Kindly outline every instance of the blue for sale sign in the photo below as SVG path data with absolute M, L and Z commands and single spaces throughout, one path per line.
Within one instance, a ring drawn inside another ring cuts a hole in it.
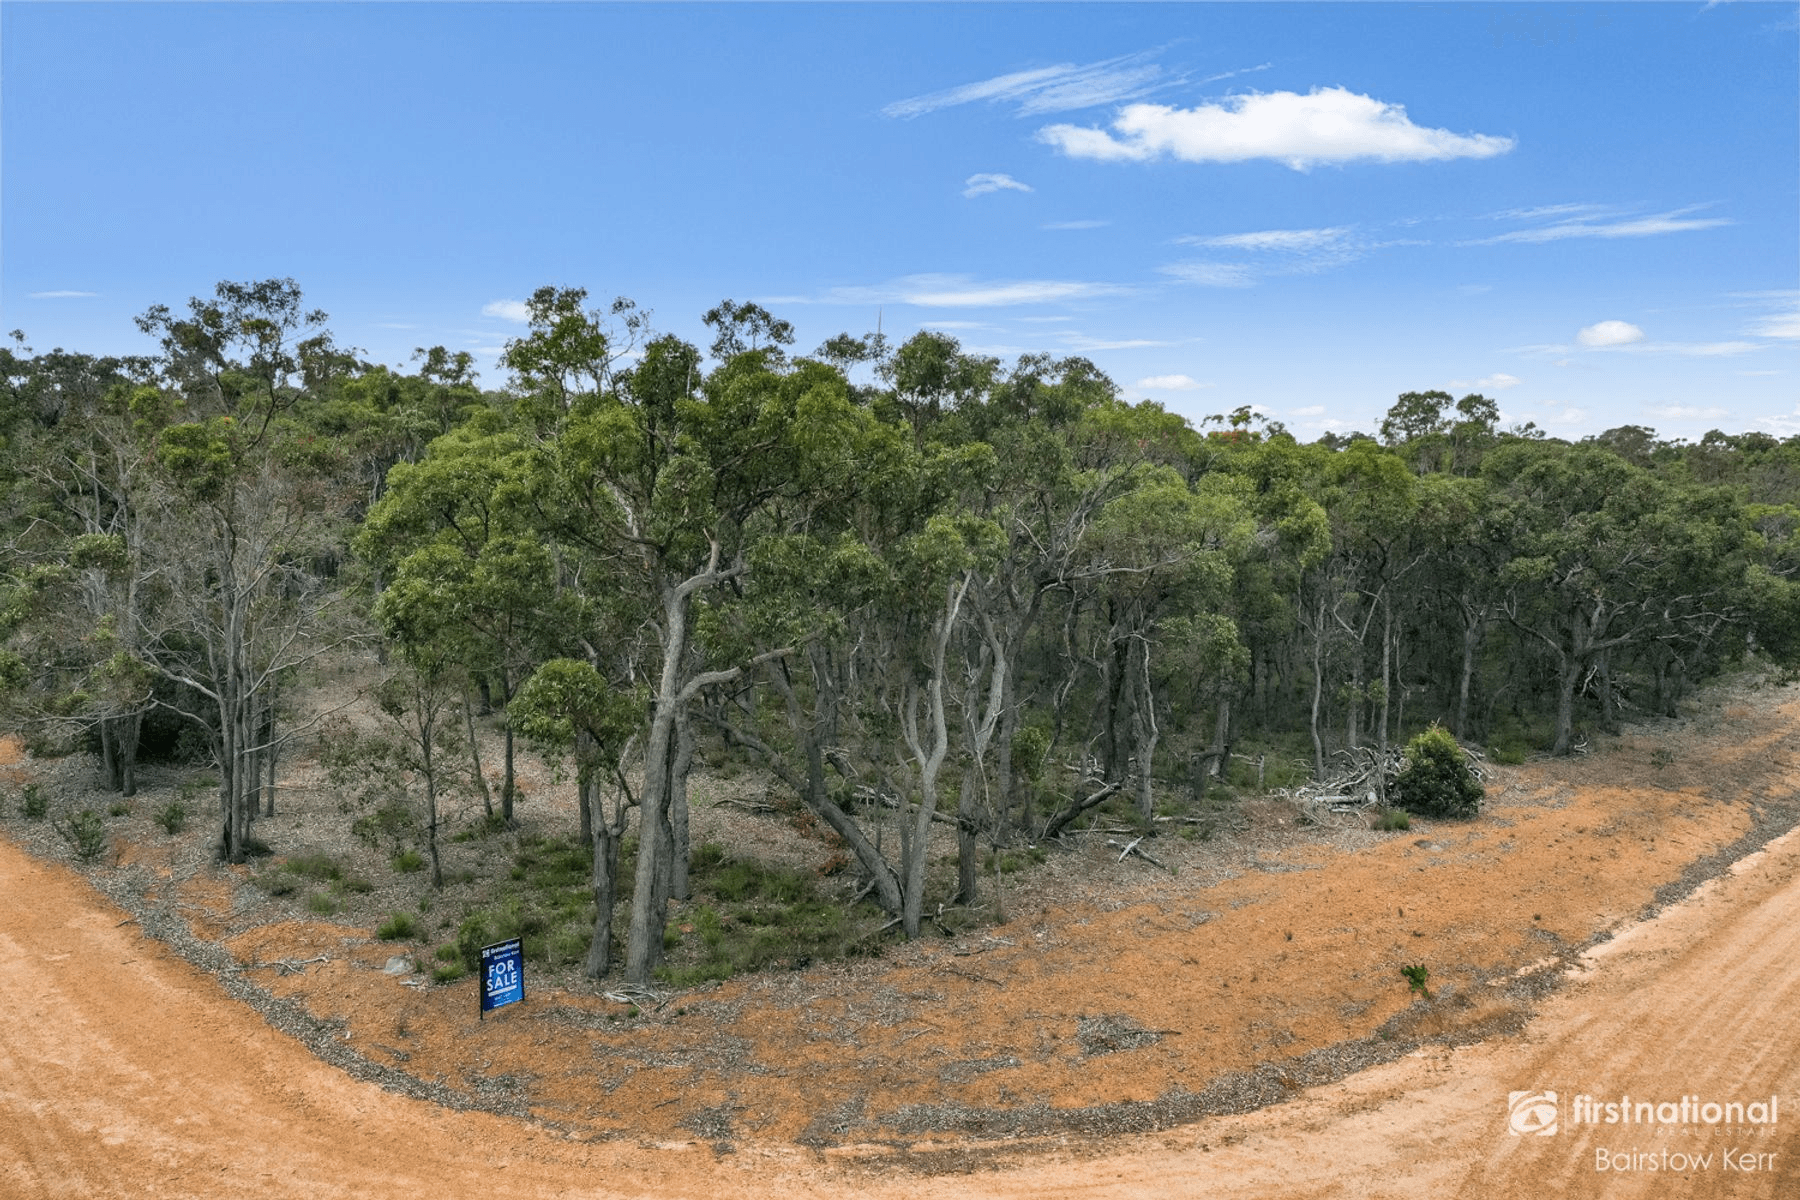
M 480 997 L 480 1010 L 482 1014 L 489 1010 L 520 1001 L 524 999 L 522 948 L 522 942 L 517 938 L 485 947 L 480 950 L 482 970 L 482 985 Z

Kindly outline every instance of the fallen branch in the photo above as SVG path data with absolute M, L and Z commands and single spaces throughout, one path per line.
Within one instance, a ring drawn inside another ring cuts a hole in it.
M 616 990 L 601 993 L 604 998 L 615 1003 L 659 1010 L 667 1004 L 672 997 L 672 994 L 663 993 L 651 987 L 638 985 L 627 985 Z
M 328 956 L 322 955 L 317 957 L 301 960 L 285 959 L 268 962 L 261 962 L 250 964 L 246 969 L 253 970 L 257 969 L 276 968 L 283 974 L 299 973 L 304 966 L 312 964 L 323 963 L 331 961 Z
M 1140 837 L 1128 843 L 1122 844 L 1109 838 L 1106 844 L 1110 847 L 1122 847 L 1118 861 L 1123 862 L 1126 857 L 1134 855 L 1159 868 L 1173 872 L 1167 865 L 1139 848 L 1139 843 L 1144 839 Z
M 1045 840 L 1056 837 L 1073 821 L 1082 814 L 1102 803 L 1121 788 L 1122 782 L 1115 782 L 1106 785 L 1084 799 L 1074 802 L 1053 817 L 1038 840 Z

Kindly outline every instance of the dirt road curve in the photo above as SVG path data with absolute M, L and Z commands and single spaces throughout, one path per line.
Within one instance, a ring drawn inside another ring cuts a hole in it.
M 722 1158 L 703 1144 L 581 1143 L 501 1118 L 442 1110 L 354 1080 L 323 1064 L 227 997 L 216 982 L 148 939 L 70 871 L 34 860 L 0 838 L 0 1197 L 446 1198 L 815 1196 L 1370 1197 L 1798 1197 L 1800 1180 L 1800 837 L 1790 833 L 1683 905 L 1603 946 L 1581 978 L 1549 1002 L 1524 1035 L 1454 1051 L 1432 1050 L 1303 1094 L 1287 1105 L 1156 1135 L 1015 1160 L 985 1155 L 974 1173 L 926 1174 L 876 1148 L 826 1153 L 744 1143 Z M 1774 1123 L 1726 1128 L 1576 1125 L 1570 1099 L 1578 1093 L 1616 1102 L 1622 1092 L 1649 1101 L 1779 1102 Z M 1509 1092 L 1559 1092 L 1561 1130 L 1553 1136 L 1512 1136 L 1506 1127 Z

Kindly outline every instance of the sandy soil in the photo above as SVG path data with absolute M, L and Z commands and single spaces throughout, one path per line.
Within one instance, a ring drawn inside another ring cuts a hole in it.
M 225 980 L 285 997 L 374 1066 L 407 1072 L 459 1102 L 528 1111 L 529 1121 L 451 1109 L 395 1094 L 320 1061 L 61 867 L 0 846 L 0 1196 L 485 1196 L 890 1195 L 894 1196 L 1800 1196 L 1800 841 L 1789 835 L 1652 921 L 1594 943 L 1792 821 L 1800 704 L 1791 690 L 1730 700 L 1655 742 L 1639 734 L 1588 760 L 1508 771 L 1483 819 L 1342 843 L 1292 833 L 1222 880 L 1197 870 L 1141 886 L 1116 907 L 1048 907 L 965 939 L 922 942 L 880 962 L 741 979 L 632 1019 L 594 994 L 545 992 L 483 1024 L 475 1021 L 472 983 L 425 989 L 379 970 L 394 950 L 358 928 L 298 921 L 235 930 L 231 871 L 171 881 L 160 903 L 225 939 L 237 964 Z M 1571 1097 L 1779 1102 L 1778 1120 L 1734 1126 L 1579 1126 Z M 1550 1089 L 1562 1097 L 1556 1136 L 1508 1134 L 1509 1093 Z M 1428 964 L 1435 999 L 1410 996 L 1399 966 Z M 1712 1154 L 1708 1165 L 1673 1171 L 1661 1152 Z M 1636 1153 L 1631 1170 L 1596 1170 L 1597 1153 Z

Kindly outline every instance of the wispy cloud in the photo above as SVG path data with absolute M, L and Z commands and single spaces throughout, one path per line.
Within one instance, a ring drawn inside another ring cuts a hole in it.
M 1248 287 L 1264 277 L 1311 274 L 1354 262 L 1378 246 L 1352 236 L 1351 226 L 1308 229 L 1268 230 L 1223 235 L 1189 236 L 1176 239 L 1176 243 L 1212 249 L 1244 251 L 1254 257 L 1249 261 L 1192 260 L 1163 267 L 1159 270 L 1178 279 L 1203 286 Z
M 1647 343 L 1642 347 L 1643 351 L 1653 353 L 1665 353 L 1689 356 L 1710 357 L 1731 357 L 1765 348 L 1757 343 L 1739 341 L 1700 343 L 1678 342 Z
M 1062 124 L 1041 128 L 1038 137 L 1069 156 L 1107 161 L 1147 161 L 1168 157 L 1189 162 L 1237 162 L 1267 158 L 1301 171 L 1319 165 L 1364 161 L 1403 162 L 1489 157 L 1507 152 L 1516 144 L 1513 138 L 1479 134 L 1463 135 L 1413 124 L 1403 107 L 1337 87 L 1316 89 L 1305 95 L 1287 91 L 1229 97 L 1188 109 L 1142 103 L 1127 105 L 1112 122 L 1111 130 Z
M 1800 308 L 1791 311 L 1763 316 L 1752 323 L 1749 330 L 1754 336 L 1775 339 L 1787 340 L 1800 339 Z
M 1142 52 L 1084 65 L 1066 63 L 1010 73 L 890 103 L 881 110 L 886 117 L 909 119 L 942 109 L 976 102 L 1015 103 L 1020 117 L 1075 110 L 1141 97 L 1163 84 L 1161 67 L 1147 61 L 1152 52 Z
M 1562 203 L 1550 205 L 1508 209 L 1486 214 L 1483 219 L 1500 220 L 1539 220 L 1552 217 L 1568 219 L 1577 217 L 1588 218 L 1607 214 L 1620 215 L 1623 211 L 1615 207 L 1591 203 Z
M 1603 217 L 1597 212 L 1567 216 L 1550 224 L 1517 230 L 1465 243 L 1472 245 L 1511 243 L 1545 243 L 1575 238 L 1596 238 L 1609 239 L 1643 237 L 1700 230 L 1734 224 L 1730 218 L 1710 217 L 1702 218 L 1686 216 L 1705 206 L 1690 206 L 1668 212 L 1649 216 L 1621 218 Z M 1590 206 L 1553 206 L 1583 209 Z M 1523 213 L 1535 210 L 1514 210 Z
M 1199 262 L 1183 262 L 1165 265 L 1157 269 L 1161 272 L 1183 282 L 1200 286 L 1228 288 L 1246 288 L 1255 284 L 1255 273 L 1248 265 L 1233 263 Z
M 1298 251 L 1313 249 L 1340 242 L 1349 231 L 1347 227 L 1292 230 L 1272 230 L 1206 237 L 1194 236 L 1175 239 L 1180 244 L 1253 250 Z
M 1084 230 L 1105 227 L 1112 223 L 1107 220 L 1087 219 L 1050 222 L 1042 225 L 1041 229 L 1058 231 L 1069 230 Z
M 92 298 L 98 296 L 97 292 L 65 289 L 28 293 L 30 299 L 55 299 Z
M 920 322 L 921 327 L 942 330 L 958 331 L 963 330 L 982 330 L 994 328 L 991 324 L 982 321 L 947 320 L 928 320 Z
M 1800 407 L 1792 413 L 1776 415 L 1759 416 L 1751 420 L 1750 425 L 1784 436 L 1790 436 L 1800 432 Z
M 964 197 L 971 198 L 1003 190 L 1014 190 L 1028 193 L 1033 191 L 1032 187 L 1004 173 L 976 173 L 967 179 L 962 193 Z
M 1139 380 L 1135 386 L 1140 389 L 1150 390 L 1188 391 L 1216 387 L 1214 383 L 1198 381 L 1185 374 L 1171 374 L 1150 376 Z
M 1132 289 L 1120 285 L 1088 281 L 1050 280 L 987 281 L 957 274 L 917 274 L 876 285 L 831 288 L 819 297 L 783 297 L 781 302 L 852 304 L 893 303 L 927 307 L 959 308 L 1000 307 L 1042 304 L 1128 294 Z
M 1096 338 L 1074 331 L 1059 331 L 1056 336 L 1073 350 L 1086 352 L 1170 346 L 1173 342 L 1147 339 L 1108 339 Z
M 1459 390 L 1471 387 L 1479 392 L 1494 391 L 1503 391 L 1519 386 L 1523 381 L 1517 377 L 1503 372 L 1498 372 L 1474 381 L 1456 380 L 1449 380 L 1448 387 Z
M 1197 81 L 1200 86 L 1270 69 L 1274 63 L 1264 63 L 1256 66 L 1229 71 L 1205 77 Z
M 1686 420 L 1715 419 L 1729 415 L 1729 410 L 1717 406 L 1707 407 L 1672 405 L 1652 408 L 1647 411 L 1652 415 L 1664 419 Z
M 1648 340 L 1640 327 L 1621 320 L 1606 320 L 1581 329 L 1577 334 L 1576 345 L 1558 344 L 1541 344 L 1516 347 L 1511 352 L 1538 355 L 1567 355 L 1574 351 L 1623 352 L 1634 354 L 1662 354 L 1695 357 L 1730 357 L 1767 348 L 1768 344 L 1740 340 L 1701 342 Z M 1564 357 L 1554 363 L 1558 366 L 1579 365 Z
M 518 323 L 527 323 L 529 319 L 529 308 L 523 300 L 502 299 L 486 303 L 481 310 L 484 315 Z

